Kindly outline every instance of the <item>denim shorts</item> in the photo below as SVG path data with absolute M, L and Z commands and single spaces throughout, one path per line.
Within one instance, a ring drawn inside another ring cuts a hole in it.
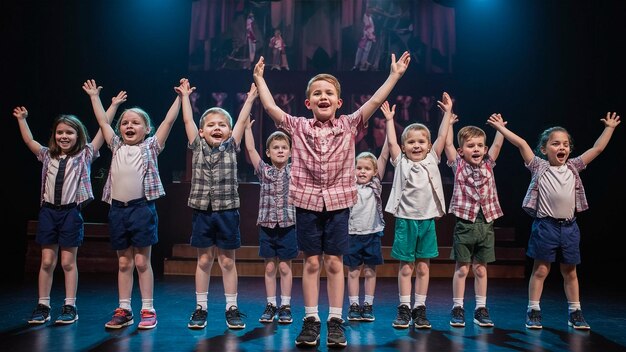
M 38 227 L 36 237 L 36 242 L 41 245 L 50 245 L 57 244 L 61 247 L 69 248 L 70 247 L 78 247 L 82 244 L 84 236 L 84 223 L 80 208 L 76 206 L 60 209 L 54 209 L 44 205 L 40 209 L 38 219 Z
M 277 258 L 280 260 L 290 260 L 296 258 L 298 255 L 298 250 L 295 225 L 284 228 L 278 227 L 272 228 L 260 226 L 259 229 L 259 256 L 266 259 L 273 258 Z
M 152 246 L 158 242 L 158 216 L 155 205 L 155 201 L 147 201 L 144 197 L 126 202 L 112 200 L 111 206 L 109 212 L 109 227 L 111 244 L 114 250 L 123 250 L 132 247 L 140 248 Z
M 326 254 L 340 256 L 349 253 L 348 230 L 348 225 L 350 212 L 348 208 L 332 211 L 326 211 L 318 212 L 296 207 L 296 228 L 298 243 L 298 248 L 303 251 L 306 255 L 317 255 Z
M 559 261 L 564 264 L 571 264 L 576 265 L 581 262 L 580 251 L 580 231 L 575 218 L 571 220 L 560 220 L 548 217 L 536 218 L 533 222 L 527 251 L 527 255 L 533 259 L 551 262 Z
M 349 235 L 350 250 L 348 255 L 344 255 L 344 264 L 351 268 L 357 267 L 362 264 L 369 265 L 379 265 L 384 263 L 381 246 L 381 240 L 382 234 L 381 232 L 377 233 L 362 235 Z
M 240 233 L 240 217 L 238 209 L 234 209 L 215 211 L 209 210 L 205 211 L 194 209 L 192 220 L 192 232 L 190 242 L 191 246 L 197 248 L 206 248 L 214 246 L 226 250 L 237 249 L 241 246 Z

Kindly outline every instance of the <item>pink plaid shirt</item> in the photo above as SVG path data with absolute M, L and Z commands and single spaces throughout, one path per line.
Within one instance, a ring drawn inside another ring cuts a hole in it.
M 343 115 L 323 123 L 313 118 L 297 117 L 286 114 L 282 123 L 276 126 L 290 133 L 292 140 L 292 157 L 291 176 L 289 188 L 289 203 L 297 207 L 313 211 L 334 210 L 346 209 L 355 204 L 357 197 L 355 170 L 355 138 L 363 126 L 362 114 L 360 109 L 349 115 Z
M 474 167 L 465 161 L 461 156 L 457 155 L 456 160 L 447 164 L 454 170 L 454 187 L 449 212 L 462 219 L 473 222 L 475 221 L 481 207 L 486 221 L 491 222 L 503 215 L 499 202 L 493 170 L 495 162 L 486 156 L 478 167 Z

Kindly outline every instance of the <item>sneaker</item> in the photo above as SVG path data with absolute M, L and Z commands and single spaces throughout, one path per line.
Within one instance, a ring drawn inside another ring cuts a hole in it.
M 203 310 L 201 306 L 197 304 L 197 309 L 193 312 L 191 316 L 188 324 L 188 328 L 193 329 L 202 329 L 206 327 L 207 323 L 207 317 L 208 313 L 207 310 Z
M 155 311 L 151 310 L 144 309 L 140 311 L 140 313 L 141 319 L 139 324 L 138 325 L 138 329 L 151 329 L 157 326 L 157 316 Z
M 237 306 L 231 306 L 225 313 L 227 326 L 231 329 L 243 329 L 245 328 L 245 324 L 242 318 L 243 317 L 247 316 L 239 311 Z
M 465 327 L 465 321 L 464 308 L 460 306 L 454 306 L 451 312 L 451 316 L 450 325 L 454 327 Z
M 345 335 L 343 323 L 343 319 L 332 317 L 327 322 L 327 347 L 343 347 L 347 346 L 347 343 Z
M 259 319 L 259 322 L 265 323 L 269 323 L 273 322 L 277 311 L 277 307 L 271 303 L 267 303 L 267 304 L 263 313 Z
M 321 324 L 321 322 L 314 319 L 316 318 L 311 316 L 304 319 L 302 329 L 297 337 L 295 342 L 296 346 L 315 346 L 319 343 Z
M 282 305 L 278 310 L 278 323 L 281 324 L 289 324 L 293 321 L 291 312 L 290 305 Z
M 590 325 L 586 322 L 580 309 L 578 309 L 569 314 L 568 326 L 575 328 L 573 329 L 582 330 L 590 330 Z
M 408 328 L 411 320 L 411 311 L 409 307 L 403 304 L 402 304 L 397 307 L 398 310 L 396 318 L 392 323 L 392 327 L 400 329 L 404 329 Z
M 105 328 L 118 329 L 127 326 L 131 325 L 134 323 L 132 311 L 125 309 L 121 308 L 117 308 L 115 311 L 113 316 L 111 320 L 105 324 Z
M 542 320 L 541 311 L 532 309 L 531 310 L 527 312 L 527 316 L 525 326 L 530 329 L 542 329 Z
M 50 307 L 47 306 L 43 304 L 39 303 L 33 312 L 30 319 L 28 321 L 29 324 L 42 324 L 50 320 Z
M 358 321 L 362 320 L 361 311 L 361 309 L 358 303 L 352 303 L 349 308 L 347 319 L 350 321 Z
M 63 305 L 61 311 L 61 313 L 57 318 L 55 322 L 57 324 L 70 324 L 78 320 L 78 316 L 77 311 L 75 306 L 69 305 Z
M 488 310 L 486 307 L 479 307 L 481 308 L 477 308 L 474 312 L 474 317 L 473 322 L 478 325 L 482 327 L 493 327 L 494 325 L 493 321 L 490 318 Z
M 415 328 L 420 329 L 430 329 L 431 325 L 429 321 L 426 316 L 426 307 L 423 305 L 417 307 L 412 310 L 411 314 Z
M 361 308 L 361 318 L 363 321 L 372 322 L 376 319 L 375 318 L 373 314 L 373 306 L 368 303 L 364 303 L 362 307 Z

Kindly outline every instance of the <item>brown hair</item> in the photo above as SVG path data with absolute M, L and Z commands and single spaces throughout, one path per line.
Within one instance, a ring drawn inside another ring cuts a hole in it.
M 481 128 L 474 126 L 465 126 L 458 131 L 457 136 L 457 140 L 460 148 L 461 147 L 462 147 L 465 142 L 466 141 L 471 138 L 482 137 L 484 138 L 486 144 L 486 133 Z
M 317 81 L 325 81 L 331 83 L 335 88 L 337 92 L 337 96 L 340 97 L 341 95 L 341 87 L 339 82 L 337 78 L 330 74 L 323 73 L 315 76 L 310 79 L 307 85 L 306 92 L 305 92 L 307 100 L 309 98 L 310 94 L 310 88 L 313 83 Z
M 59 115 L 54 121 L 52 128 L 52 133 L 50 137 L 48 145 L 50 156 L 55 158 L 61 155 L 61 148 L 57 145 L 55 136 L 58 125 L 63 123 L 74 129 L 77 135 L 77 142 L 67 154 L 70 155 L 74 155 L 81 151 L 89 141 L 89 136 L 85 126 L 75 115 Z
M 270 149 L 271 142 L 275 141 L 276 140 L 282 140 L 286 141 L 289 146 L 290 149 L 291 147 L 291 138 L 285 133 L 281 131 L 275 131 L 267 138 L 266 143 L 266 149 Z
M 199 123 L 199 127 L 203 129 L 204 120 L 207 115 L 212 114 L 220 114 L 224 116 L 229 124 L 229 125 L 232 130 L 233 126 L 233 120 L 230 114 L 225 110 L 221 108 L 217 107 L 213 107 L 208 109 L 204 112 L 200 118 Z

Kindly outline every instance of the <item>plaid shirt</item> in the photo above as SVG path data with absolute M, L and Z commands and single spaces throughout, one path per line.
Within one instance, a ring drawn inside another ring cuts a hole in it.
M 146 139 L 137 145 L 142 149 L 142 160 L 144 172 L 144 181 L 143 179 L 144 195 L 148 201 L 156 199 L 166 195 L 159 175 L 157 159 L 158 155 L 163 150 L 155 136 Z M 104 187 L 102 200 L 110 204 L 112 199 L 112 181 L 111 170 L 109 169 L 108 177 Z M 112 159 L 116 158 L 118 150 L 124 144 L 122 139 L 115 134 L 109 146 L 112 152 Z
M 255 171 L 260 181 L 260 191 L 259 212 L 257 221 L 257 225 L 265 227 L 273 228 L 277 225 L 282 228 L 295 225 L 295 208 L 288 204 L 289 184 L 291 164 L 287 164 L 284 168 L 278 170 L 274 165 L 266 163 L 261 159 Z
M 532 217 L 536 217 L 537 213 L 539 190 L 539 181 L 544 174 L 548 169 L 550 165 L 548 161 L 537 156 L 536 155 L 526 167 L 531 171 L 531 181 L 522 205 L 523 209 Z M 580 178 L 579 172 L 585 169 L 586 167 L 580 156 L 575 158 L 567 160 L 565 165 L 572 171 L 575 177 L 575 207 L 576 211 L 580 212 L 588 209 L 588 204 L 582 182 Z
M 75 197 L 75 201 L 79 205 L 89 201 L 93 200 L 93 194 L 90 176 L 91 164 L 99 155 L 98 151 L 94 152 L 93 144 L 86 144 L 84 148 L 77 154 L 70 157 L 69 161 L 76 167 L 80 176 L 79 183 Z M 51 158 L 48 147 L 42 147 L 37 155 L 37 159 L 43 163 L 41 179 L 41 183 L 40 204 L 43 204 L 47 174 Z
M 449 212 L 460 218 L 474 222 L 481 208 L 485 217 L 485 222 L 491 222 L 503 215 L 499 202 L 493 170 L 496 164 L 492 159 L 485 157 L 481 162 L 478 167 L 474 167 L 468 163 L 458 154 L 456 160 L 447 163 L 454 170 L 454 187 Z
M 296 117 L 286 114 L 282 123 L 276 127 L 286 130 L 292 137 L 292 162 L 289 196 L 289 203 L 297 207 L 313 211 L 321 211 L 325 209 L 329 211 L 345 209 L 355 204 L 357 196 L 355 170 L 355 137 L 363 127 L 362 113 L 360 109 L 349 115 L 342 115 L 338 118 L 333 118 L 323 123 L 314 118 Z
M 237 154 L 239 147 L 231 136 L 218 147 L 213 148 L 201 137 L 197 135 L 193 142 L 187 147 L 192 150 L 192 173 L 190 194 L 188 200 L 188 206 L 194 209 L 203 210 L 209 210 L 217 211 L 240 208 L 240 202 L 238 191 L 237 166 Z

